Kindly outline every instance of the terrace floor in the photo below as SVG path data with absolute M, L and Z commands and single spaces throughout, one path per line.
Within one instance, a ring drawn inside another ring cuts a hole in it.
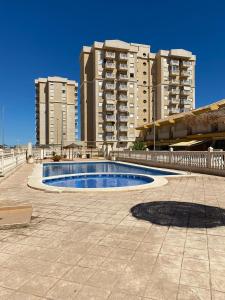
M 30 227 L 0 231 L 0 299 L 19 299 L 23 300 L 54 299 L 120 300 L 124 299 L 135 300 L 146 300 L 150 299 L 159 300 L 206 300 L 210 299 L 217 300 L 225 299 L 225 226 L 210 228 L 200 228 L 161 226 L 145 221 L 135 219 L 129 212 L 130 208 L 141 202 L 160 201 L 183 201 L 211 205 L 225 209 L 225 178 L 204 175 L 200 176 L 177 178 L 170 178 L 169 183 L 165 186 L 153 189 L 128 192 L 57 194 L 43 192 L 31 189 L 26 186 L 27 178 L 32 172 L 32 165 L 24 165 L 9 177 L 0 183 L 0 200 L 18 200 L 31 202 L 34 208 L 32 222 Z

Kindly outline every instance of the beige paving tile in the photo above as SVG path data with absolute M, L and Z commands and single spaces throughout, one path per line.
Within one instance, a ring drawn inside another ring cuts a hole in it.
M 27 271 L 20 271 L 10 270 L 10 272 L 7 272 L 7 276 L 5 273 L 6 276 L 1 278 L 0 282 L 0 286 L 15 290 L 18 289 L 26 282 L 31 278 L 35 275 L 34 274 L 26 272 Z
M 212 291 L 212 300 L 224 300 L 225 298 L 225 293 L 220 292 L 216 291 Z
M 62 300 L 68 300 L 75 299 L 78 293 L 81 288 L 81 285 L 77 283 L 63 280 L 59 280 L 49 291 L 47 294 L 47 298 L 51 299 Z
M 21 292 L 16 292 L 12 294 L 8 299 L 9 300 L 44 300 L 44 298 L 42 297 L 35 296 L 30 294 L 20 293 Z
M 96 269 L 93 269 L 85 267 L 75 266 L 68 272 L 63 276 L 63 279 L 69 281 L 76 282 L 82 284 L 84 283 L 94 274 L 95 270 Z
M 108 299 L 109 295 L 110 295 L 110 291 L 107 290 L 85 285 L 78 294 L 76 298 L 76 300 L 91 300 L 89 299 L 96 300 L 103 300 Z
M 11 290 L 0 286 L 0 298 L 1 300 L 5 300 L 9 299 L 10 295 L 12 295 L 13 291 Z
M 209 272 L 209 262 L 206 260 L 202 260 L 198 259 L 186 258 L 186 256 L 183 260 L 182 264 L 182 268 L 186 270 L 189 270 L 201 272 Z
M 51 277 L 37 275 L 33 277 L 22 286 L 21 286 L 19 290 L 22 292 L 38 296 L 45 296 L 48 291 L 58 280 L 58 279 Z
M 177 300 L 211 300 L 211 295 L 210 290 L 193 287 L 181 285 L 180 284 L 178 296 Z
M 175 300 L 177 296 L 178 290 L 178 284 L 174 283 L 175 282 L 170 282 L 169 278 L 162 280 L 158 278 L 155 278 L 148 282 L 146 290 L 144 296 L 148 298 L 148 299 L 161 300 L 167 299 L 171 300 Z
M 103 263 L 99 266 L 100 269 L 104 269 L 110 271 L 119 272 L 123 272 L 129 262 L 124 260 L 116 259 L 106 258 Z
M 144 299 L 140 297 L 135 295 L 134 297 L 134 295 L 126 294 L 119 292 L 112 292 L 109 297 L 108 300 L 140 300 Z
M 213 272 L 211 275 L 212 289 L 218 291 L 225 293 L 225 276 L 223 275 L 220 274 L 222 273 L 217 273 Z
M 87 284 L 88 285 L 97 287 L 101 288 L 103 287 L 108 290 L 112 290 L 112 289 L 116 282 L 119 276 L 119 274 L 118 273 L 107 270 L 96 270 L 92 276 L 88 279 Z
M 187 270 L 182 270 L 181 273 L 180 284 L 196 287 L 201 288 L 209 289 L 210 287 L 209 278 L 209 274 L 207 273 L 193 271 Z
M 101 256 L 90 255 L 86 255 L 85 257 L 81 259 L 78 263 L 78 265 L 82 267 L 93 268 L 97 268 L 104 262 L 105 258 Z

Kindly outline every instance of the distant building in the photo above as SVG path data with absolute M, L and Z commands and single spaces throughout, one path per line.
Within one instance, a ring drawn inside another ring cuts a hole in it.
M 139 131 L 139 136 L 138 140 L 144 141 L 149 148 L 153 149 L 155 135 L 155 141 L 156 149 L 167 150 L 170 146 L 177 150 L 205 150 L 210 146 L 217 149 L 225 149 L 225 100 L 221 100 L 211 104 L 191 111 L 191 112 L 176 114 L 163 119 L 158 120 L 155 122 L 151 122 L 137 128 Z
M 35 80 L 36 102 L 36 145 L 61 145 L 65 146 L 75 141 L 75 137 L 78 132 L 78 113 L 77 109 L 78 105 L 77 103 L 78 83 L 75 81 L 60 77 L 50 77 L 46 78 L 40 78 Z
M 173 114 L 191 110 L 195 107 L 195 63 L 196 57 L 190 52 L 182 49 L 160 50 L 157 54 L 151 53 L 149 45 L 130 43 L 117 40 L 107 40 L 104 42 L 94 42 L 92 47 L 84 46 L 80 56 L 80 64 L 81 120 L 81 139 L 99 147 L 115 148 L 126 148 L 130 146 L 136 138 L 138 133 L 135 131 L 135 127 L 144 125 L 154 120 L 166 117 Z

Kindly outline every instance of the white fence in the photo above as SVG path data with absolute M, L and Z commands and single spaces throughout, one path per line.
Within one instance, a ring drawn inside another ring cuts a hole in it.
M 22 164 L 26 161 L 26 151 L 21 151 L 23 150 L 18 151 L 10 150 L 0 150 L 0 176 L 4 176 L 4 175 L 18 166 Z
M 225 151 L 214 151 L 211 148 L 207 151 L 114 151 L 110 152 L 110 158 L 113 159 L 132 162 L 149 165 L 152 166 L 170 168 L 197 172 L 202 173 L 212 174 L 225 176 Z

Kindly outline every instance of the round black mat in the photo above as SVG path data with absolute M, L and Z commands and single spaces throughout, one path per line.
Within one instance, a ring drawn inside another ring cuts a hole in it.
M 149 221 L 152 223 L 164 226 L 191 227 L 192 228 L 209 228 L 221 226 L 225 226 L 225 210 L 217 207 L 198 204 L 187 202 L 165 201 L 154 201 L 156 202 L 141 203 L 131 208 L 131 212 L 134 217 L 145 220 Z

